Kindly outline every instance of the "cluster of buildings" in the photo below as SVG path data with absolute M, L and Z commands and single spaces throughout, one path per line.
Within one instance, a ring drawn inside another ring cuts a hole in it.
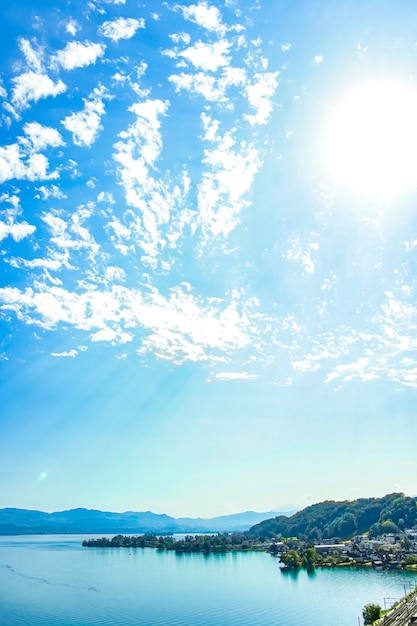
M 417 564 L 417 526 L 404 532 L 384 534 L 372 539 L 367 535 L 356 535 L 352 539 L 343 542 L 333 538 L 314 545 L 315 550 L 323 558 L 323 564 L 331 560 L 341 564 L 352 564 L 384 569 L 401 569 L 406 565 Z M 275 543 L 277 553 L 292 549 L 302 549 L 311 544 L 304 544 L 300 541 Z
M 381 535 L 377 538 L 370 539 L 367 535 L 360 535 L 354 536 L 350 542 L 346 542 L 346 556 L 355 560 L 357 565 L 371 563 L 373 567 L 388 569 L 397 569 L 402 567 L 407 559 L 410 565 L 414 559 L 417 564 L 417 527 L 400 533 L 389 533 Z

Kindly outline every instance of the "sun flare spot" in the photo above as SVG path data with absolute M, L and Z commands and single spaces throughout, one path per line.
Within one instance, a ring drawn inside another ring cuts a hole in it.
M 37 478 L 37 482 L 39 483 L 44 481 L 48 476 L 47 472 L 45 471 L 41 471 Z
M 354 90 L 336 106 L 330 118 L 327 137 L 325 141 L 327 166 L 332 174 L 335 184 L 360 195 L 377 198 L 391 198 L 417 186 L 417 90 L 403 84 L 387 81 L 379 81 L 364 85 Z

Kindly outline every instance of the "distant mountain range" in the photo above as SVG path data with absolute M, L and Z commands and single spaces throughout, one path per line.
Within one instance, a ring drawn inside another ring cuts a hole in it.
M 2 508 L 0 512 L 0 535 L 40 534 L 94 534 L 101 533 L 105 534 L 184 533 L 225 532 L 244 531 L 264 520 L 281 515 L 290 514 L 294 511 L 260 513 L 252 511 L 206 519 L 200 518 L 176 518 L 163 514 L 156 514 L 149 511 L 145 512 L 138 512 L 128 511 L 123 513 L 105 512 L 98 510 L 79 508 L 58 512 L 48 513 L 40 511 L 15 508 Z

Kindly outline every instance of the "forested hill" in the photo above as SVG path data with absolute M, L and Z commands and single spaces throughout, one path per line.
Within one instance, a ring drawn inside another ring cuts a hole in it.
M 417 501 L 415 497 L 408 497 L 401 493 L 393 493 L 380 498 L 363 498 L 351 501 L 327 501 L 310 506 L 289 517 L 282 515 L 261 522 L 250 528 L 247 535 L 268 538 L 279 536 L 286 537 L 295 537 L 306 540 L 318 541 L 334 537 L 345 539 L 349 538 L 355 534 L 359 534 L 369 531 L 371 536 L 376 536 L 385 532 L 394 532 L 411 527 L 417 523 Z

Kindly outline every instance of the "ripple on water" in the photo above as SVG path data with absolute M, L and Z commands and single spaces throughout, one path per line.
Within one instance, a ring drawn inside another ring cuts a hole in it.
M 384 597 L 402 596 L 404 584 L 417 579 L 405 573 L 341 570 L 319 570 L 312 576 L 303 571 L 297 574 L 280 572 L 277 560 L 263 553 L 212 555 L 179 555 L 147 549 L 123 550 L 77 549 L 73 538 L 68 538 L 68 550 L 63 539 L 59 538 L 59 549 L 54 549 L 52 538 L 37 544 L 32 537 L 27 546 L 21 537 L 15 546 L 0 541 L 0 626 L 55 626 L 335 626 L 354 626 L 365 603 L 375 601 L 382 605 Z

